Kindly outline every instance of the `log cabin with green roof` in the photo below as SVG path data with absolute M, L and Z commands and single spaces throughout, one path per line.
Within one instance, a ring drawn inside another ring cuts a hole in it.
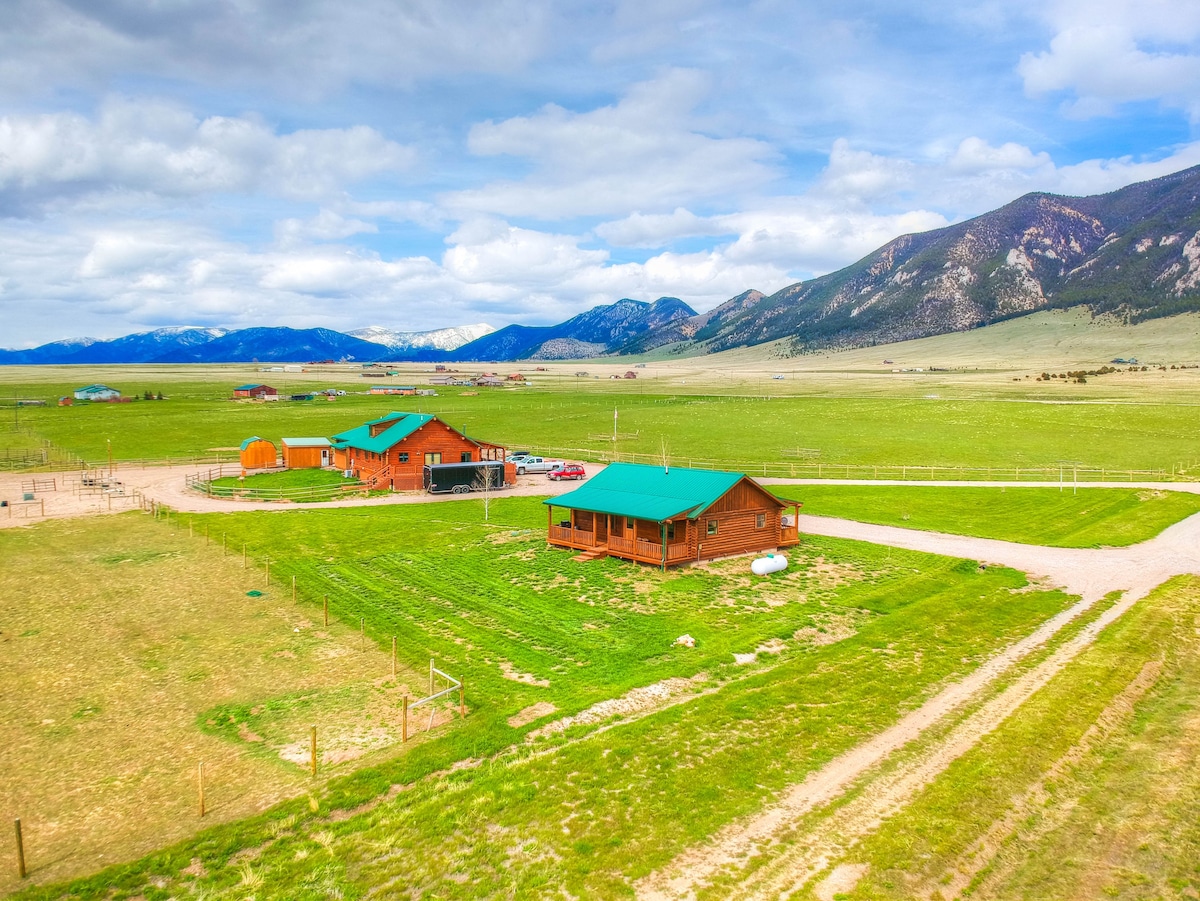
M 424 487 L 423 474 L 424 466 L 448 463 L 505 462 L 505 447 L 470 438 L 431 414 L 393 412 L 335 436 L 332 440 L 334 465 L 366 483 L 371 489 L 420 490 Z M 515 467 L 505 464 L 505 485 L 515 482 Z
M 779 499 L 742 473 L 620 463 L 613 463 L 573 492 L 547 499 L 549 543 L 553 546 L 581 550 L 586 558 L 610 556 L 664 567 L 744 554 L 776 550 L 799 543 L 797 516 L 801 503 Z

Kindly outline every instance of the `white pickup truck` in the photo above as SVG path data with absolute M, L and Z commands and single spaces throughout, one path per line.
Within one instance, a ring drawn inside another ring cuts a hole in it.
M 526 473 L 546 473 L 564 465 L 564 460 L 544 458 L 539 456 L 526 456 L 514 461 L 517 475 L 522 475 Z

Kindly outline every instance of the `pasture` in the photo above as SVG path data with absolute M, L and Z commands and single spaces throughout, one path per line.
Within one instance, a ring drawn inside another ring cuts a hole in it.
M 115 461 L 173 459 L 236 460 L 238 445 L 248 436 L 332 435 L 398 408 L 433 413 L 467 434 L 507 445 L 574 458 L 659 460 L 664 449 L 674 464 L 736 466 L 760 475 L 845 477 L 1000 478 L 1056 476 L 1062 461 L 1122 479 L 1129 470 L 1154 471 L 1167 478 L 1200 464 L 1193 436 L 1197 399 L 1185 388 L 1167 390 L 1151 385 L 1136 404 L 1089 385 L 1076 386 L 1088 392 L 1065 400 L 1057 383 L 1004 396 L 981 395 L 959 387 L 929 392 L 917 385 L 868 394 L 854 392 L 757 394 L 715 385 L 703 390 L 676 384 L 667 376 L 625 383 L 585 381 L 547 373 L 530 389 L 490 389 L 472 395 L 461 389 L 439 389 L 439 397 L 382 397 L 358 394 L 325 401 L 258 403 L 233 401 L 228 397 L 235 378 L 220 382 L 183 371 L 163 401 L 21 409 L 21 425 L 61 450 L 95 463 L 104 463 L 110 450 Z M 1175 374 L 1194 388 L 1200 387 L 1200 369 Z M 61 384 L 39 386 L 48 397 L 64 389 Z M 618 412 L 618 442 L 611 441 L 614 409 Z M 942 467 L 939 471 L 902 470 L 906 467 Z
M 771 490 L 779 496 L 804 501 L 804 514 L 835 517 L 893 526 L 1058 547 L 1124 547 L 1150 539 L 1175 522 L 1200 511 L 1200 494 L 1140 489 L 1081 489 L 1074 493 L 1069 485 L 1061 489 L 1013 487 L 974 487 L 818 485 L 774 485 Z
M 293 801 L 256 820 L 218 829 L 141 864 L 79 882 L 72 891 L 85 898 L 116 883 L 119 896 L 147 892 L 149 877 L 218 893 L 243 890 L 245 880 L 261 880 L 267 896 L 303 894 L 317 877 L 351 896 L 392 877 L 370 851 L 387 834 L 389 848 L 419 850 L 430 890 L 452 897 L 496 893 L 509 884 L 529 893 L 560 879 L 580 893 L 611 895 L 625 872 L 644 867 L 754 806 L 783 784 L 892 721 L 943 681 L 970 671 L 980 660 L 1063 608 L 1068 599 L 1059 592 L 1029 590 L 1023 576 L 1009 570 L 837 540 L 806 541 L 785 578 L 751 579 L 742 560 L 664 574 L 609 561 L 576 563 L 568 552 L 548 548 L 538 530 L 545 518 L 536 498 L 493 501 L 492 522 L 484 525 L 478 501 L 364 511 L 340 510 L 196 517 L 190 539 L 183 519 L 169 526 L 129 514 L 138 527 L 164 531 L 162 541 L 223 559 L 200 537 L 203 525 L 218 527 L 233 548 L 248 543 L 253 560 L 271 556 L 273 577 L 286 585 L 295 574 L 303 597 L 287 616 L 312 622 L 324 593 L 344 624 L 364 619 L 376 662 L 396 635 L 403 659 L 414 669 L 430 656 L 465 682 L 470 716 L 410 751 L 396 752 L 314 791 L 319 812 Z M 197 713 L 191 742 L 218 741 L 249 769 L 265 755 L 248 734 L 273 739 L 310 716 L 295 709 L 296 694 L 281 684 Z M 522 735 L 648 685 L 665 686 L 674 705 L 649 718 L 634 700 L 525 745 Z M 328 821 L 326 811 L 378 802 L 394 784 L 414 786 L 370 815 Z M 231 856 L 256 835 L 275 837 L 245 875 Z M 466 758 L 483 763 L 446 778 L 423 778 Z M 464 835 L 466 821 L 482 818 L 496 825 L 484 833 Z M 313 854 L 333 854 L 337 865 L 312 867 Z M 96 573 L 84 554 L 77 563 L 80 580 Z M 685 632 L 697 640 L 694 649 L 673 644 Z M 567 809 L 580 813 L 563 831 Z M 352 861 L 343 851 L 362 842 Z M 388 858 L 406 868 L 406 854 Z
M 310 715 L 322 723 L 321 755 L 328 767 L 370 749 L 354 741 L 361 723 L 341 715 L 344 694 L 400 696 L 401 687 L 390 680 L 390 657 L 336 621 L 323 628 L 320 610 L 296 608 L 286 587 L 264 585 L 262 568 L 243 569 L 240 555 L 222 556 L 221 545 L 135 513 L 101 519 L 68 520 L 0 533 L 0 587 L 6 600 L 0 618 L 0 680 L 4 682 L 5 770 L 0 785 L 0 809 L 21 816 L 43 879 L 61 878 L 134 857 L 195 832 L 203 824 L 232 821 L 311 788 L 304 766 L 285 761 L 279 751 L 308 737 L 308 720 L 282 736 L 242 733 L 243 742 L 218 738 L 212 710 L 233 702 L 252 705 L 287 692 L 306 697 Z M 208 817 L 197 818 L 197 770 L 202 760 L 208 772 Z M 0 872 L 0 888 L 17 888 L 11 867 Z
M 751 822 L 807 777 L 881 735 L 1078 601 L 1007 568 L 831 538 L 805 537 L 784 574 L 759 579 L 737 558 L 665 573 L 608 559 L 583 563 L 545 543 L 546 510 L 536 497 L 494 497 L 487 523 L 479 500 L 417 505 L 68 520 L 0 532 L 0 588 L 4 593 L 0 671 L 16 752 L 0 785 L 0 814 L 22 817 L 32 879 L 24 886 L 4 870 L 0 888 L 28 898 L 354 897 L 401 892 L 423 897 L 633 897 L 675 860 Z M 353 366 L 266 375 L 244 366 L 0 370 L 6 388 L 48 399 L 90 381 L 164 393 L 166 401 L 17 409 L 0 444 L 102 460 L 233 457 L 246 436 L 331 435 L 393 409 L 421 409 L 486 440 L 589 460 L 629 456 L 769 468 L 771 475 L 892 476 L 887 467 L 942 467 L 938 479 L 1075 465 L 1190 478 L 1200 463 L 1193 435 L 1200 380 L 1196 369 L 1123 372 L 1077 384 L 1038 382 L 1031 366 L 1069 345 L 1073 362 L 1136 335 L 1191 364 L 1192 332 L 1148 323 L 1143 331 L 1073 339 L 1085 325 L 1066 314 L 1006 327 L 1013 363 L 954 358 L 954 371 L 894 374 L 871 362 L 878 349 L 783 361 L 734 351 L 709 360 L 649 360 L 636 381 L 592 379 L 626 363 L 548 364 L 527 390 L 438 389 L 441 397 L 370 397 Z M 929 729 L 752 854 L 715 862 L 697 897 L 728 897 L 795 879 L 809 845 L 830 853 L 797 897 L 1038 896 L 1186 897 L 1197 889 L 1195 744 L 1197 580 L 1179 579 L 1139 603 L 944 768 L 895 796 L 895 784 L 1108 613 L 1114 596 L 1081 613 Z M 815 514 L 1059 547 L 1121 546 L 1141 541 L 1200 508 L 1196 496 L 1125 489 L 1072 491 L 1067 489 L 776 486 Z M 399 693 L 422 694 L 429 658 L 465 683 L 466 719 L 445 699 L 431 731 L 414 715 L 412 743 L 397 740 Z M 232 385 L 265 379 L 284 392 L 334 386 L 353 392 L 332 402 L 233 403 Z M 947 359 L 980 337 L 971 333 L 886 351 Z M 304 739 L 311 724 L 323 738 L 320 776 L 304 773 Z M 209 817 L 196 817 L 195 765 L 210 760 Z M 860 812 L 891 796 L 899 800 L 877 821 Z M 405 367 L 402 378 L 421 384 L 421 367 Z M 390 677 L 393 640 L 401 674 Z M 327 595 L 331 627 L 319 626 Z

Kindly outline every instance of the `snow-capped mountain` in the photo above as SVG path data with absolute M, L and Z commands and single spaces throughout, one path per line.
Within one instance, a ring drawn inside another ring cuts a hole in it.
M 345 333 L 352 337 L 382 345 L 391 349 L 426 348 L 445 350 L 452 350 L 492 333 L 496 329 L 485 323 L 418 332 L 399 332 L 380 326 L 373 326 Z

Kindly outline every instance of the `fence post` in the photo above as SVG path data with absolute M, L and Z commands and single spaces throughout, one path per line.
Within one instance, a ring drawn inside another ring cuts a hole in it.
M 323 601 L 324 622 L 324 626 L 328 628 L 328 595 L 326 594 Z
M 465 689 L 464 685 L 460 680 L 460 718 L 465 719 L 466 714 L 465 709 Z
M 14 822 L 15 828 L 15 834 L 18 865 L 18 872 L 19 878 L 24 879 L 27 875 L 24 851 L 23 846 L 23 839 L 20 819 L 16 818 Z
M 406 743 L 408 739 L 408 714 L 409 698 L 407 694 L 403 695 L 402 722 L 402 742 Z
M 205 802 L 204 767 L 204 763 L 200 762 L 198 766 L 198 789 L 199 815 L 202 819 L 206 813 Z
M 315 777 L 317 774 L 317 730 L 315 725 L 311 726 L 310 739 L 311 774 Z

